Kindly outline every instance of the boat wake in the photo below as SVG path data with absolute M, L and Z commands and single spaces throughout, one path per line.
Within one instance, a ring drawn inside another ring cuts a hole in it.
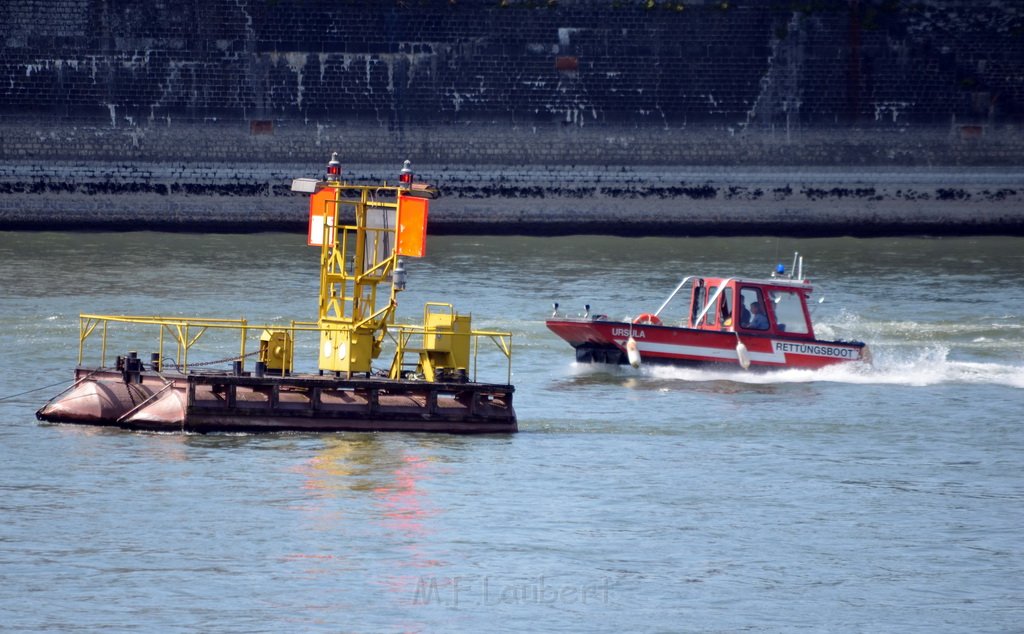
M 815 370 L 803 369 L 784 369 L 759 372 L 750 372 L 737 368 L 684 368 L 664 366 L 644 366 L 641 371 L 647 376 L 664 380 L 707 381 L 729 381 L 753 385 L 822 382 L 916 386 L 926 386 L 942 384 L 977 384 L 1000 385 L 1024 389 L 1024 365 L 949 359 L 949 348 L 940 345 L 914 352 L 903 349 L 875 350 L 873 364 L 840 364 Z

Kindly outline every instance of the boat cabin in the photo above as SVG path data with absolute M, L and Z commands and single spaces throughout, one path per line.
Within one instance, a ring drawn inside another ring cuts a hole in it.
M 682 318 L 685 325 L 694 329 L 716 331 L 726 331 L 753 334 L 784 334 L 789 338 L 801 338 L 814 339 L 813 327 L 807 305 L 807 298 L 813 288 L 804 281 L 783 278 L 766 280 L 702 277 L 693 276 L 682 283 L 690 282 L 690 298 L 687 314 Z

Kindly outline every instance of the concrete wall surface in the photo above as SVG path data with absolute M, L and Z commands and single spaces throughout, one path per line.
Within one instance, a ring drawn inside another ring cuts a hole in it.
M 677 235 L 791 235 L 796 236 L 933 234 L 1024 234 L 1024 188 L 1020 171 L 1001 168 L 976 168 L 969 171 L 947 168 L 828 167 L 824 168 L 648 166 L 468 166 L 425 163 L 412 165 L 421 179 L 439 185 L 443 196 L 431 205 L 430 233 Z M 305 231 L 308 214 L 307 196 L 290 192 L 291 178 L 321 176 L 323 172 L 307 163 L 289 164 L 172 163 L 90 164 L 42 161 L 0 165 L 0 226 L 9 229 L 86 229 L 201 231 Z M 355 183 L 396 182 L 400 165 L 362 164 L 344 164 L 345 179 Z

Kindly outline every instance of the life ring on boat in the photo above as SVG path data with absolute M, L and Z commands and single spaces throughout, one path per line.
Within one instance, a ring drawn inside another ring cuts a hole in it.
M 649 313 L 642 313 L 634 319 L 632 323 L 636 324 L 640 324 L 661 325 L 662 323 L 661 319 L 657 315 Z

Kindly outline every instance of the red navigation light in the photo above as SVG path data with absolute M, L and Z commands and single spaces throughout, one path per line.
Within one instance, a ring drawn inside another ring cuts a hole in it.
M 332 181 L 337 181 L 340 179 L 341 171 L 340 163 L 337 158 L 337 152 L 334 152 L 331 159 L 328 164 L 326 172 L 327 180 Z
M 407 187 L 411 185 L 413 180 L 413 172 L 411 169 L 409 160 L 405 160 L 402 170 L 400 172 L 399 180 L 401 184 Z

